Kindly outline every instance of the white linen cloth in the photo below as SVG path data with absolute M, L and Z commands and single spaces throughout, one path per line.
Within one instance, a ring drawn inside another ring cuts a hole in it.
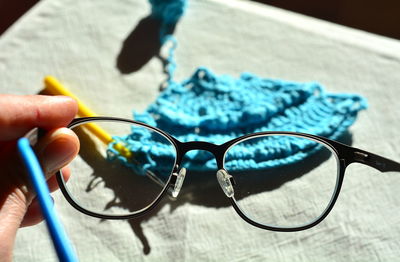
M 309 230 L 293 233 L 272 232 L 255 228 L 243 221 L 228 203 L 217 184 L 211 186 L 202 184 L 200 179 L 193 178 L 185 181 L 183 191 L 177 201 L 163 200 L 155 211 L 143 218 L 130 221 L 104 221 L 84 215 L 72 208 L 59 192 L 54 194 L 56 207 L 81 261 L 397 261 L 400 256 L 400 196 L 400 173 L 381 173 L 371 168 L 355 164 L 348 168 L 340 196 L 332 212 L 321 224 Z M 359 118 L 351 128 L 352 145 L 400 161 L 400 108 L 399 104 L 400 68 L 400 42 L 310 18 L 257 3 L 242 1 L 193 0 L 174 31 L 179 43 L 176 55 L 178 65 L 176 79 L 182 80 L 191 75 L 198 66 L 206 66 L 217 73 L 237 76 L 245 70 L 261 76 L 296 81 L 318 81 L 330 92 L 345 92 L 361 94 L 369 100 L 369 108 L 359 114 Z M 42 78 L 48 74 L 54 75 L 98 114 L 131 118 L 131 110 L 143 110 L 159 95 L 159 85 L 165 78 L 160 60 L 154 56 L 136 72 L 122 74 L 117 67 L 117 59 L 126 38 L 133 30 L 135 42 L 147 36 L 147 31 L 134 30 L 150 13 L 150 6 L 146 0 L 101 1 L 43 0 L 0 37 L 0 93 L 35 94 L 43 89 Z M 56 257 L 44 223 L 33 227 L 21 229 L 18 234 L 14 254 L 15 261 L 57 261 Z M 127 49 L 134 59 L 141 55 L 139 49 Z

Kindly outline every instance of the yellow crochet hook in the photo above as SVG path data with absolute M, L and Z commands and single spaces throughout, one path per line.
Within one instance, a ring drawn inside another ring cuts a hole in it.
M 46 76 L 44 79 L 46 89 L 50 94 L 55 95 L 63 95 L 68 96 L 76 100 L 78 104 L 78 115 L 81 117 L 91 117 L 98 116 L 90 109 L 75 95 L 61 84 L 55 77 L 51 76 Z M 113 141 L 113 137 L 106 132 L 106 131 L 96 124 L 90 123 L 85 126 L 97 137 L 106 145 Z M 128 158 L 132 156 L 131 151 L 125 148 L 122 144 L 118 143 L 113 146 L 117 150 L 124 156 Z

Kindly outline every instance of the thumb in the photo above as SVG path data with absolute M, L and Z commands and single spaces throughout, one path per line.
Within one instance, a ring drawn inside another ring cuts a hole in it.
M 75 158 L 78 153 L 80 145 L 78 138 L 73 131 L 67 128 L 58 128 L 47 133 L 39 142 L 35 148 L 38 157 L 41 163 L 42 167 L 47 179 L 53 174 L 65 166 Z

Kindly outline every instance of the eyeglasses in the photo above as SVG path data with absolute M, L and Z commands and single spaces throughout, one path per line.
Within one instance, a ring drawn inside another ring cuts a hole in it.
M 75 119 L 67 126 L 76 133 L 80 142 L 80 155 L 70 165 L 72 175 L 67 184 L 60 170 L 57 174 L 57 179 L 64 196 L 73 207 L 88 215 L 105 219 L 131 219 L 142 215 L 154 208 L 165 195 L 177 197 L 184 181 L 187 167 L 202 170 L 215 170 L 217 182 L 237 213 L 247 222 L 259 228 L 277 231 L 295 231 L 307 229 L 320 223 L 332 209 L 338 197 L 342 184 L 346 167 L 355 162 L 367 165 L 382 172 L 393 171 L 400 171 L 400 164 L 380 156 L 319 136 L 293 132 L 262 132 L 245 135 L 218 145 L 200 141 L 182 142 L 163 131 L 143 123 L 131 120 L 109 117 L 89 117 Z M 96 136 L 94 131 L 101 132 L 103 136 Z M 210 154 L 200 153 L 207 150 Z M 189 161 L 183 161 L 184 155 Z

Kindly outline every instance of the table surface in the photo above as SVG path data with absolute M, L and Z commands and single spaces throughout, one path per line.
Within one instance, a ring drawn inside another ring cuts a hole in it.
M 309 230 L 292 233 L 271 232 L 255 228 L 244 222 L 231 207 L 202 194 L 201 185 L 183 184 L 187 188 L 198 188 L 194 192 L 184 191 L 175 202 L 165 199 L 153 213 L 140 219 L 128 221 L 104 221 L 86 216 L 74 210 L 63 198 L 59 192 L 54 194 L 56 208 L 82 261 L 326 261 L 395 261 L 400 255 L 400 220 L 399 205 L 400 173 L 381 173 L 363 165 L 353 165 L 348 168 L 339 199 L 330 215 L 319 225 Z M 244 71 L 251 72 L 263 77 L 305 82 L 318 81 L 330 92 L 344 92 L 361 94 L 368 99 L 369 108 L 361 113 L 350 131 L 352 145 L 400 161 L 399 131 L 400 42 L 390 39 L 343 27 L 252 2 L 206 0 L 190 2 L 187 12 L 176 27 L 175 35 L 179 43 L 176 53 L 177 65 L 176 80 L 182 80 L 190 76 L 198 66 L 207 66 L 217 73 L 238 76 Z M 54 75 L 91 107 L 97 114 L 132 118 L 132 110 L 143 111 L 159 94 L 159 86 L 166 77 L 162 72 L 162 62 L 156 56 L 151 26 L 147 23 L 150 7 L 147 1 L 132 0 L 116 1 L 101 1 L 43 0 L 0 37 L 0 93 L 37 94 L 43 89 L 43 77 L 48 74 Z M 44 223 L 33 227 L 21 229 L 18 233 L 14 255 L 15 261 L 55 261 L 56 257 Z M 218 192 L 214 199 L 224 196 Z M 161 53 L 165 55 L 167 50 L 162 48 Z

